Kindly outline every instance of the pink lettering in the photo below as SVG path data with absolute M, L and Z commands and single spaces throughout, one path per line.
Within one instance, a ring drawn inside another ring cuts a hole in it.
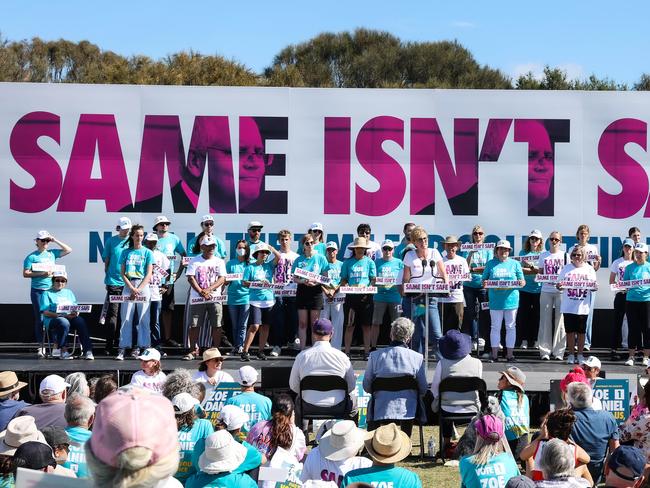
M 324 214 L 350 214 L 351 144 L 351 117 L 326 117 L 324 122 L 325 126 L 324 143 Z

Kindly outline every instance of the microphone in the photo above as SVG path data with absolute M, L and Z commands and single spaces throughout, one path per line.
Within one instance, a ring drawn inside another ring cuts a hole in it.
M 426 268 L 428 263 L 426 259 L 427 258 L 423 258 L 421 259 L 423 268 Z

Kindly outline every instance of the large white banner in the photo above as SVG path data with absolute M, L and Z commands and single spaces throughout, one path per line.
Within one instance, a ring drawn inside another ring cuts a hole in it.
M 34 249 L 35 232 L 44 228 L 73 247 L 73 253 L 58 262 L 67 266 L 71 286 L 82 303 L 99 303 L 104 296 L 101 248 L 122 214 L 150 229 L 155 216 L 164 213 L 183 242 L 200 230 L 200 215 L 211 213 L 216 217 L 216 231 L 231 251 L 251 220 L 262 220 L 265 240 L 275 245 L 278 231 L 287 227 L 299 238 L 313 221 L 323 222 L 326 238 L 347 245 L 361 221 L 371 224 L 374 240 L 399 239 L 403 223 L 411 220 L 427 228 L 436 243 L 449 234 L 467 235 L 475 223 L 482 223 L 492 242 L 507 237 L 519 252 L 523 237 L 537 227 L 547 236 L 552 229 L 563 232 L 567 246 L 574 244 L 577 225 L 588 223 L 606 266 L 617 256 L 628 227 L 638 225 L 645 234 L 644 220 L 650 215 L 647 148 L 650 101 L 649 93 L 458 90 L 381 90 L 186 87 L 19 84 L 0 84 L 0 201 L 5 244 L 1 264 L 5 286 L 0 297 L 1 303 L 28 303 L 30 281 L 21 277 L 23 258 Z M 611 307 L 610 293 L 599 293 L 599 307 Z M 599 274 L 602 290 L 610 273 L 604 268 Z

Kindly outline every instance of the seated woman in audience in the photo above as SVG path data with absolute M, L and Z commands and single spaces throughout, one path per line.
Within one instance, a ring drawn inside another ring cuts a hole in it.
M 198 465 L 200 472 L 189 478 L 186 484 L 186 488 L 220 487 L 245 488 L 257 488 L 257 485 L 250 476 L 236 471 L 245 459 L 247 451 L 245 447 L 235 441 L 227 430 L 218 430 L 205 439 L 205 449 L 199 458 Z
M 522 449 L 529 443 L 529 425 L 530 421 L 529 400 L 524 391 L 526 376 L 519 368 L 513 366 L 501 372 L 501 376 L 498 381 L 498 390 L 497 397 L 500 402 L 500 407 L 505 417 L 505 428 L 506 438 L 513 456 L 517 458 Z
M 389 347 L 375 351 L 370 354 L 363 381 L 363 389 L 372 395 L 371 404 L 368 409 L 368 418 L 370 425 L 370 429 L 377 425 L 396 422 L 407 435 L 411 434 L 413 423 L 421 397 L 426 393 L 427 386 L 423 355 L 409 348 L 415 325 L 409 318 L 401 317 L 392 322 L 390 334 L 391 342 Z M 385 391 L 373 392 L 372 383 L 378 378 L 393 378 L 407 375 L 412 376 L 417 380 L 419 390 Z
M 563 408 L 549 413 L 541 426 L 538 437 L 532 441 L 529 445 L 523 448 L 520 454 L 520 459 L 526 463 L 526 474 L 535 481 L 540 481 L 544 479 L 544 476 L 540 466 L 540 462 L 545 446 L 550 439 L 560 439 L 572 448 L 572 457 L 575 461 L 576 476 L 581 477 L 588 481 L 592 485 L 593 481 L 586 466 L 590 459 L 589 455 L 583 449 L 570 439 L 571 430 L 576 420 L 575 415 L 572 410 L 568 408 Z
M 166 378 L 166 374 L 162 372 L 161 359 L 161 354 L 156 348 L 148 348 L 141 353 L 137 358 L 141 361 L 141 370 L 133 374 L 130 384 L 144 388 L 156 393 L 162 393 L 163 388 Z
M 258 422 L 253 426 L 248 434 L 246 441 L 258 449 L 269 461 L 278 447 L 283 448 L 295 457 L 298 462 L 302 460 L 306 451 L 306 443 L 304 434 L 295 424 L 294 402 L 288 394 L 280 394 L 273 398 L 272 411 L 272 420 Z
M 439 389 L 440 383 L 448 377 L 482 377 L 482 364 L 479 359 L 471 357 L 472 343 L 470 336 L 462 333 L 458 330 L 452 329 L 445 334 L 439 341 L 438 347 L 441 357 L 435 368 L 431 389 L 434 398 L 433 405 L 434 411 L 443 411 L 448 414 L 468 416 L 468 420 L 480 412 L 480 405 L 478 393 L 474 391 L 465 393 L 447 392 L 440 394 Z M 449 449 L 454 425 L 451 421 L 443 421 L 441 426 L 443 433 L 444 445 L 440 448 Z
M 222 370 L 222 365 L 225 358 L 221 354 L 218 348 L 211 348 L 204 351 L 201 362 L 199 365 L 198 370 L 194 375 L 194 380 L 199 383 L 204 383 L 207 388 L 216 388 L 222 382 L 232 383 L 234 380 L 230 374 Z
M 537 483 L 536 486 L 540 488 L 544 487 L 561 488 L 585 488 L 593 485 L 589 482 L 577 477 L 574 466 L 575 460 L 572 447 L 565 442 L 559 439 L 551 439 L 546 444 L 540 459 L 539 464 L 545 480 Z
M 631 441 L 632 445 L 640 449 L 645 453 L 647 458 L 650 454 L 650 414 L 647 409 L 641 415 L 635 416 L 630 416 L 625 423 L 620 426 L 620 442 L 625 443 Z M 650 381 L 645 384 L 643 389 L 644 393 L 641 403 L 642 407 L 647 407 L 650 400 Z
M 461 488 L 479 488 L 505 485 L 509 479 L 520 474 L 515 460 L 510 452 L 505 438 L 503 422 L 497 417 L 493 415 L 482 415 L 474 423 L 477 434 L 476 446 L 473 455 L 461 458 L 459 466 L 461 481 Z

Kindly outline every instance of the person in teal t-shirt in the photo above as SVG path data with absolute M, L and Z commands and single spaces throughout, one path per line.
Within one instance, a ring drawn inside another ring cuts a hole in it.
M 340 350 L 343 339 L 343 329 L 344 317 L 343 304 L 345 297 L 339 292 L 340 282 L 340 276 L 343 263 L 337 259 L 338 246 L 335 242 L 331 241 L 326 244 L 326 258 L 328 263 L 323 273 L 329 280 L 329 285 L 322 285 L 323 295 L 323 309 L 319 317 L 331 320 L 333 327 L 333 334 L 330 342 L 334 348 Z
M 243 346 L 246 334 L 246 328 L 249 316 L 249 289 L 243 286 L 243 274 L 248 264 L 249 258 L 249 246 L 247 241 L 242 239 L 236 242 L 236 257 L 230 260 L 226 264 L 226 270 L 227 274 L 242 274 L 242 279 L 230 280 L 227 279 L 227 293 L 228 299 L 227 303 L 232 329 L 235 350 L 240 354 L 243 350 Z
M 52 236 L 47 230 L 40 230 L 35 237 L 35 243 L 37 250 L 31 253 L 24 259 L 23 268 L 23 277 L 31 279 L 31 287 L 30 298 L 32 305 L 34 316 L 34 332 L 36 342 L 41 343 L 43 338 L 42 324 L 40 306 L 40 299 L 43 292 L 51 287 L 51 278 L 53 269 L 41 271 L 33 270 L 34 265 L 47 266 L 52 267 L 55 263 L 56 259 L 63 257 L 72 252 L 71 247 Z M 48 250 L 50 242 L 53 242 L 61 247 L 61 249 L 52 250 Z M 37 353 L 39 357 L 43 357 L 46 353 L 39 347 Z
M 510 446 L 512 454 L 518 459 L 522 449 L 528 444 L 529 440 L 530 411 L 529 400 L 524 391 L 526 376 L 519 368 L 512 366 L 501 372 L 501 376 L 498 381 L 498 387 L 497 398 L 500 402 L 500 406 L 505 418 L 505 436 Z
M 241 386 L 241 393 L 228 399 L 225 405 L 234 405 L 240 407 L 249 417 L 248 421 L 244 422 L 241 430 L 247 434 L 251 427 L 261 420 L 271 420 L 271 408 L 272 404 L 271 399 L 254 391 L 254 387 L 258 378 L 258 374 L 256 369 L 250 366 L 244 366 L 239 369 L 239 382 Z
M 648 313 L 648 302 L 650 302 L 650 285 L 640 285 L 628 288 L 626 295 L 626 313 L 629 329 L 629 339 L 628 343 L 629 351 L 629 357 L 626 364 L 633 365 L 634 361 L 634 354 L 638 348 L 643 348 L 644 352 L 643 364 L 648 365 L 648 359 L 650 351 L 647 325 L 649 320 Z M 623 280 L 637 280 L 650 278 L 650 263 L 647 262 L 648 250 L 648 246 L 643 243 L 637 243 L 634 248 L 633 257 L 634 261 L 625 268 Z
M 517 464 L 512 454 L 505 452 L 504 428 L 501 419 L 493 415 L 484 415 L 474 422 L 477 435 L 477 440 L 474 452 L 472 455 L 461 458 L 459 466 L 461 481 L 461 488 L 505 488 L 509 479 L 520 474 Z
M 377 280 L 381 279 L 393 282 L 388 284 L 381 284 L 377 283 L 378 291 L 374 298 L 373 316 L 370 341 L 370 351 L 376 350 L 380 328 L 383 322 L 384 316 L 387 312 L 391 323 L 400 316 L 400 308 L 402 300 L 402 296 L 400 292 L 403 279 L 404 268 L 404 264 L 402 260 L 394 257 L 394 243 L 389 239 L 382 242 L 382 257 L 375 262 L 376 266 Z
M 534 346 L 537 341 L 540 319 L 540 297 L 542 284 L 534 280 L 538 271 L 537 265 L 540 253 L 544 250 L 543 241 L 543 236 L 540 230 L 535 229 L 530 234 L 524 243 L 523 248 L 519 254 L 526 284 L 519 292 L 519 304 L 516 321 L 517 325 L 517 341 L 523 349 Z
M 524 275 L 520 263 L 508 258 L 512 247 L 507 240 L 500 240 L 497 244 L 495 251 L 496 257 L 488 262 L 482 275 L 482 281 L 495 280 L 511 282 L 514 287 L 510 288 L 490 288 L 488 292 L 491 322 L 490 340 L 492 351 L 491 362 L 496 361 L 498 353 L 501 335 L 501 323 L 505 320 L 506 336 L 506 344 L 507 360 L 514 361 L 513 351 L 516 339 L 516 314 L 519 302 L 519 293 L 517 288 L 525 285 Z
M 78 478 L 89 478 L 90 474 L 86 460 L 85 445 L 92 435 L 90 428 L 94 419 L 95 409 L 95 404 L 90 398 L 78 393 L 73 393 L 66 399 L 65 418 L 68 424 L 65 429 L 70 441 L 67 460 L 63 466 L 74 471 Z
M 370 484 L 374 487 L 391 488 L 422 488 L 422 483 L 417 474 L 407 469 L 394 465 L 410 455 L 412 445 L 410 438 L 393 423 L 378 427 L 373 433 L 373 437 L 365 441 L 365 447 L 373 461 L 373 466 L 366 468 L 352 470 L 346 473 L 341 484 L 341 488 L 345 488 L 353 483 L 365 483 Z

